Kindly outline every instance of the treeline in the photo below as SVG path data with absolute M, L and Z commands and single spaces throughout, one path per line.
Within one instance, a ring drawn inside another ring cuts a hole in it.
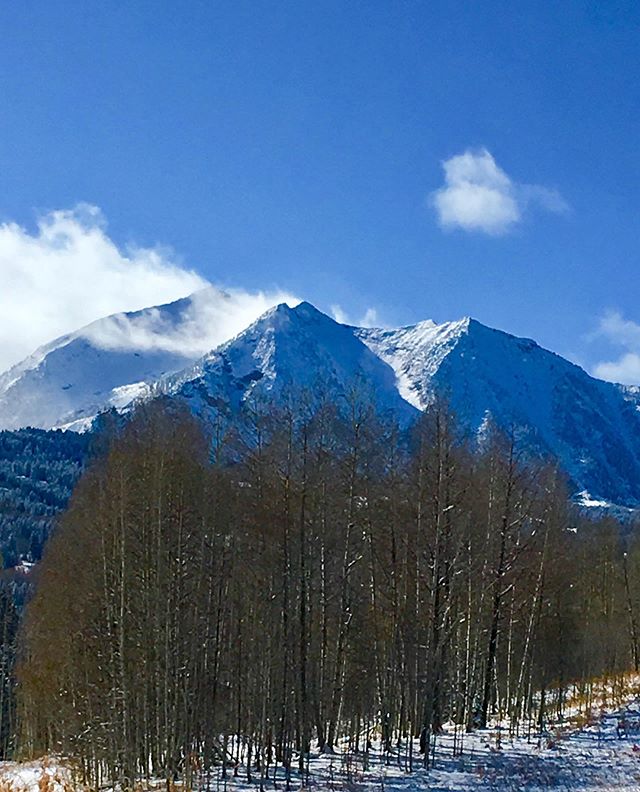
M 388 751 L 406 745 L 408 766 L 427 761 L 442 724 L 453 721 L 463 732 L 486 725 L 495 714 L 508 718 L 513 728 L 545 720 L 547 707 L 561 708 L 567 686 L 638 667 L 638 608 L 640 604 L 640 554 L 633 540 L 624 541 L 613 521 L 588 522 L 570 507 L 563 478 L 554 467 L 521 459 L 516 440 L 488 428 L 479 449 L 461 443 L 453 419 L 441 405 L 429 410 L 408 435 L 376 416 L 367 401 L 353 393 L 346 408 L 298 399 L 285 406 L 254 405 L 246 409 L 240 433 L 219 424 L 205 437 L 194 417 L 159 404 L 141 408 L 106 454 L 81 480 L 61 525 L 49 542 L 22 630 L 19 681 L 20 742 L 24 753 L 54 752 L 78 758 L 90 782 L 120 782 L 126 789 L 142 776 L 189 777 L 219 762 L 263 781 L 276 771 L 305 773 L 305 758 L 312 745 L 328 752 L 346 737 L 354 750 L 367 751 L 374 732 Z M 423 756 L 413 756 L 411 736 L 419 737 Z

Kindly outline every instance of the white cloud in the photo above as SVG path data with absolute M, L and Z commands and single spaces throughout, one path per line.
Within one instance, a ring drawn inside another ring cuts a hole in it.
M 445 185 L 432 194 L 431 199 L 437 213 L 439 224 L 444 228 L 460 228 L 467 231 L 476 231 L 498 236 L 506 233 L 522 220 L 524 214 L 529 207 L 536 206 L 555 213 L 567 212 L 568 206 L 558 192 L 539 185 L 517 184 L 498 165 L 488 150 L 481 149 L 477 151 L 468 150 L 443 162 Z
M 600 321 L 595 336 L 604 338 L 614 345 L 625 350 L 614 360 L 600 362 L 594 366 L 593 371 L 594 376 L 607 380 L 628 385 L 635 385 L 640 384 L 640 324 L 624 318 L 619 312 L 608 312 Z
M 206 287 L 208 283 L 197 273 L 181 266 L 170 251 L 160 248 L 118 247 L 108 235 L 103 217 L 97 207 L 82 205 L 72 210 L 54 211 L 40 217 L 34 234 L 14 223 L 0 224 L 0 371 L 21 360 L 39 346 L 107 315 L 167 303 Z M 231 337 L 276 302 L 294 298 L 282 293 L 249 293 L 233 290 L 224 297 L 216 290 L 207 290 L 195 300 L 183 323 L 177 326 L 154 327 L 154 315 L 132 322 L 121 319 L 101 328 L 100 339 L 104 345 L 148 347 L 152 345 L 178 349 L 182 343 L 187 354 Z
M 640 384 L 640 354 L 634 353 L 626 353 L 614 361 L 605 361 L 596 365 L 594 369 L 594 375 L 598 378 L 627 385 L 636 385 Z
M 333 318 L 339 323 L 359 327 L 379 327 L 383 326 L 378 317 L 377 309 L 371 307 L 367 308 L 364 314 L 358 319 L 352 318 L 344 311 L 340 305 L 335 304 L 330 307 Z
M 600 320 L 597 335 L 604 337 L 616 344 L 629 348 L 636 348 L 640 350 L 640 324 L 633 321 L 625 319 L 619 312 L 613 311 L 608 311 Z

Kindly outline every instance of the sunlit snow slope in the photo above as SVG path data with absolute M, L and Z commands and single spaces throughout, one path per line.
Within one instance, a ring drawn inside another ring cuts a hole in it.
M 189 324 L 194 304 L 202 293 L 172 303 L 135 312 L 113 315 L 97 321 L 75 332 L 62 337 L 40 348 L 24 361 L 0 376 L 0 430 L 24 427 L 51 428 L 62 427 L 85 428 L 100 410 L 110 407 L 123 408 L 133 400 L 149 394 L 149 385 L 165 375 L 179 370 L 190 364 L 203 352 L 190 342 L 181 344 L 177 332 Z M 214 290 L 207 290 L 208 295 L 217 296 Z M 220 301 L 225 295 L 218 293 Z

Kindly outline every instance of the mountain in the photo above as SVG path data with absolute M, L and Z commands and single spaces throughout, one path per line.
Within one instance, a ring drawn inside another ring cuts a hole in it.
M 187 367 L 207 349 L 193 344 L 194 314 L 201 309 L 203 299 L 213 311 L 217 303 L 223 303 L 227 296 L 211 288 L 171 303 L 134 312 L 117 314 L 98 320 L 75 332 L 59 338 L 35 351 L 32 355 L 0 376 L 0 429 L 27 427 L 86 429 L 97 413 L 109 407 L 123 408 L 135 399 L 149 395 L 149 386 L 163 376 Z
M 196 347 L 166 342 L 191 309 L 189 299 L 115 319 L 116 323 L 145 327 L 144 341 L 135 348 L 110 348 L 103 337 L 113 330 L 113 316 L 49 345 L 0 378 L 0 428 L 24 425 L 82 427 L 101 407 L 126 407 L 134 397 L 147 398 L 159 392 L 187 402 L 193 411 L 209 419 L 223 409 L 234 411 L 253 395 L 266 394 L 276 399 L 301 388 L 342 400 L 354 387 L 370 394 L 378 411 L 393 413 L 405 426 L 436 398 L 446 399 L 468 436 L 479 436 L 490 420 L 507 432 L 514 430 L 521 445 L 533 453 L 557 457 L 584 503 L 613 503 L 633 508 L 640 506 L 640 390 L 597 380 L 575 365 L 531 341 L 492 329 L 470 318 L 439 324 L 429 321 L 397 329 L 368 329 L 339 324 L 306 302 L 292 309 L 284 304 L 270 310 L 240 334 L 196 360 Z
M 471 318 L 439 325 L 429 321 L 398 329 L 364 329 L 338 324 L 306 302 L 292 309 L 283 304 L 269 312 L 241 334 L 208 355 L 188 369 L 163 381 L 162 390 L 187 401 L 195 413 L 212 415 L 225 403 L 235 408 L 251 394 L 269 393 L 276 397 L 289 387 L 323 388 L 338 399 L 358 381 L 369 388 L 379 410 L 393 411 L 405 424 L 437 398 L 446 400 L 467 436 L 478 436 L 489 420 L 507 432 L 515 430 L 520 444 L 534 454 L 558 458 L 585 502 L 608 502 L 635 507 L 640 506 L 640 411 L 637 391 L 592 378 L 584 370 L 531 341 L 489 328 Z
M 360 338 L 395 370 L 400 393 L 413 405 L 422 410 L 437 395 L 446 399 L 461 425 L 470 436 L 478 434 L 489 417 L 504 430 L 516 429 L 521 441 L 534 451 L 558 458 L 585 501 L 594 498 L 636 507 L 640 504 L 640 400 L 637 389 L 627 388 L 592 378 L 582 369 L 531 341 L 489 328 L 471 318 L 438 326 L 427 323 L 397 330 L 355 330 Z

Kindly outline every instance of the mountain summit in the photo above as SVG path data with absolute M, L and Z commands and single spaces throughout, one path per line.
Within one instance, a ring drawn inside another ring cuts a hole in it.
M 269 394 L 275 398 L 288 390 L 317 390 L 321 387 L 331 398 L 342 399 L 356 386 L 366 389 L 379 411 L 391 411 L 405 423 L 418 413 L 399 393 L 393 368 L 359 338 L 355 328 L 338 323 L 307 302 L 302 302 L 294 308 L 281 304 L 270 310 L 243 332 L 207 355 L 190 368 L 161 382 L 165 392 L 187 399 L 195 412 L 205 412 L 221 400 L 235 406 L 253 394 Z
M 186 367 L 207 350 L 198 344 L 202 337 L 201 318 L 223 311 L 227 295 L 211 287 L 171 303 L 132 312 L 115 314 L 96 321 L 74 332 L 61 337 L 38 349 L 30 356 L 0 376 L 0 429 L 13 429 L 28 426 L 40 428 L 87 428 L 97 413 L 109 407 L 123 408 L 135 399 L 149 394 L 151 384 L 166 375 Z

